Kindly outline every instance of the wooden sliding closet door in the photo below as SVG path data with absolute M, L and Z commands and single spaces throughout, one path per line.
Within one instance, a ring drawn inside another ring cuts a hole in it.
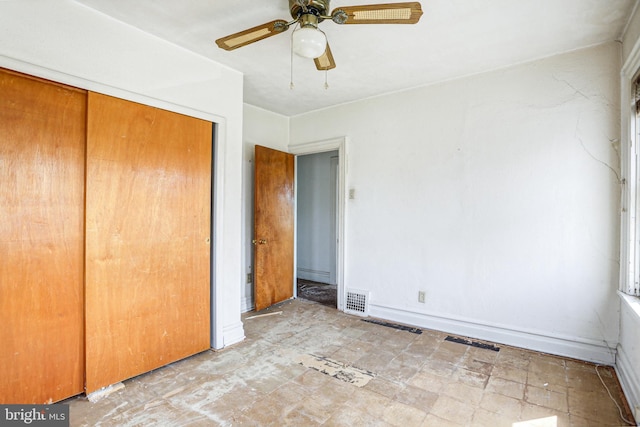
M 0 70 L 0 373 L 0 404 L 54 402 L 83 392 L 83 357 L 84 167 L 85 145 L 86 92 Z
M 137 375 L 210 348 L 210 207 L 212 124 L 205 121 L 89 92 L 87 144 L 86 220 L 86 391 L 90 393 L 102 387 Z

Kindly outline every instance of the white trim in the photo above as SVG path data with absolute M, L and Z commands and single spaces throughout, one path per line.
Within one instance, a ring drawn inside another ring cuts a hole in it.
M 640 408 L 640 379 L 638 375 L 624 350 L 621 346 L 618 346 L 615 370 L 621 385 L 624 394 L 631 408 Z M 635 412 L 636 418 L 639 412 Z M 635 420 L 639 422 L 640 420 Z
M 500 325 L 481 324 L 469 319 L 456 318 L 442 315 L 413 312 L 408 310 L 370 303 L 370 316 L 401 323 L 494 342 L 567 357 L 608 365 L 614 365 L 616 350 L 598 341 L 562 336 L 554 336 L 543 332 L 518 330 Z
M 216 123 L 224 121 L 223 117 L 189 107 L 127 90 L 104 84 L 37 65 L 25 62 L 12 58 L 0 55 L 0 66 L 12 70 L 82 89 L 87 90 L 154 107 L 178 113 Z
M 298 173 L 299 169 L 298 160 L 298 156 L 294 156 L 294 196 L 293 200 L 294 204 L 294 229 L 293 234 L 294 234 L 293 257 L 293 276 L 292 280 L 293 290 L 293 298 L 296 299 L 298 298 L 297 290 L 298 290 L 297 282 L 298 278 L 297 266 L 298 262 L 297 258 L 298 250 L 298 181 Z
M 241 313 L 245 313 L 251 311 L 255 309 L 251 295 L 248 295 L 241 299 Z
M 323 283 L 329 283 L 331 274 L 330 271 L 321 271 L 309 269 L 302 268 L 298 267 L 297 270 L 297 277 L 304 279 L 318 282 Z
M 640 243 L 638 230 L 640 229 L 639 219 L 637 215 L 638 172 L 639 166 L 637 153 L 638 149 L 636 138 L 637 133 L 635 108 L 633 99 L 634 79 L 640 69 L 640 40 L 637 40 L 622 68 L 620 76 L 621 97 L 621 175 L 623 179 L 623 187 L 621 205 L 620 245 L 620 279 L 619 290 L 629 294 L 637 294 L 638 290 L 640 262 L 638 248 Z
M 225 119 L 216 126 L 214 150 L 214 156 L 212 192 L 212 226 L 213 244 L 211 248 L 212 252 L 211 285 L 211 302 L 210 331 L 211 335 L 210 346 L 215 349 L 223 349 L 225 340 L 223 325 L 223 294 L 221 285 L 224 281 L 222 255 L 224 249 L 222 229 L 224 225 L 223 220 L 224 192 L 225 148 L 226 144 L 220 143 L 228 138 L 226 134 L 227 128 Z
M 640 322 L 640 298 L 626 294 L 622 292 L 618 292 L 618 294 L 626 305 L 630 308 L 631 311 L 635 313 L 638 317 L 638 318 Z
M 640 38 L 635 43 L 620 73 L 621 102 L 621 171 L 624 182 L 621 207 L 620 252 L 620 282 L 619 293 L 623 305 L 627 305 L 629 309 L 640 317 L 640 300 L 632 295 L 639 295 L 639 272 L 640 261 L 638 252 L 640 223 L 637 213 L 638 205 L 638 193 L 639 189 L 638 176 L 640 165 L 638 157 L 638 134 L 636 113 L 634 103 L 634 81 L 640 69 Z M 626 351 L 634 351 L 633 343 L 625 343 L 621 341 L 618 345 L 615 369 L 622 387 L 623 392 L 631 407 L 635 409 L 635 416 L 638 417 L 638 408 L 640 408 L 640 374 L 639 367 L 632 364 Z M 626 307 L 621 307 L 620 316 Z
M 223 347 L 227 347 L 234 344 L 242 342 L 245 338 L 242 320 L 234 323 L 230 325 L 226 325 L 223 331 L 224 339 L 224 343 Z
M 224 194 L 224 154 L 227 137 L 227 126 L 225 118 L 213 114 L 104 84 L 5 56 L 0 54 L 0 66 L 9 69 L 56 82 L 142 104 L 167 110 L 212 122 L 215 124 L 214 164 L 212 209 L 212 219 L 214 241 L 211 249 L 213 254 L 210 280 L 212 302 L 211 309 L 211 318 L 210 343 L 211 347 L 218 349 L 223 347 L 225 341 L 222 314 L 223 306 L 221 286 L 217 285 L 223 283 L 223 268 L 222 257 L 215 255 L 222 253 L 223 245 L 222 239 L 223 221 L 222 217 Z M 230 341 L 236 337 L 229 337 Z
M 336 279 L 337 285 L 337 307 L 340 311 L 344 309 L 345 293 L 344 279 L 345 275 L 345 262 L 344 264 L 346 246 L 345 237 L 345 226 L 347 213 L 345 199 L 346 201 L 346 185 L 348 157 L 347 149 L 348 145 L 348 137 L 340 137 L 326 140 L 294 144 L 290 144 L 288 148 L 290 153 L 296 155 L 303 155 L 338 150 L 338 168 L 339 172 L 338 181 L 338 235 L 337 256 L 338 260 L 337 265 Z
M 630 335 L 634 337 L 634 331 L 637 331 L 640 326 L 640 298 L 626 294 L 622 292 L 617 292 L 621 299 L 621 316 L 630 316 L 632 320 L 630 320 L 631 324 L 625 324 L 626 333 L 621 337 L 617 349 L 617 355 L 615 368 L 624 393 L 632 409 L 635 408 L 636 421 L 640 422 L 638 415 L 640 415 L 640 371 L 629 354 L 636 351 L 637 339 L 631 338 L 631 341 L 625 341 Z

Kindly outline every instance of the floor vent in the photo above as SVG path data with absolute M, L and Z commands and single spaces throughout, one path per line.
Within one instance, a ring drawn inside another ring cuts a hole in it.
M 383 326 L 392 328 L 413 333 L 418 335 L 422 334 L 422 330 L 418 328 L 392 323 L 371 319 L 362 319 L 362 321 Z
M 345 312 L 351 314 L 362 316 L 368 316 L 369 312 L 369 292 L 360 290 L 352 289 L 348 289 L 346 292 L 346 297 Z
M 472 341 L 460 338 L 449 336 L 445 337 L 445 341 L 448 341 L 457 343 L 467 345 L 474 347 L 493 351 L 497 352 L 501 349 L 494 345 Z

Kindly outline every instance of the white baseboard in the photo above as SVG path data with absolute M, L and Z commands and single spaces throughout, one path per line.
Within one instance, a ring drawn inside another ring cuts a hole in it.
M 600 342 L 548 335 L 543 333 L 510 329 L 499 326 L 474 323 L 468 320 L 463 320 L 416 312 L 371 303 L 369 315 L 387 320 L 464 336 L 556 355 L 578 359 L 611 366 L 615 364 L 616 356 L 616 350 Z
M 634 408 L 640 408 L 640 378 L 638 377 L 637 366 L 635 370 L 628 356 L 622 347 L 618 345 L 618 351 L 616 361 L 615 369 L 625 395 L 630 406 L 636 417 L 638 416 L 638 409 Z M 640 422 L 637 418 L 636 422 Z
M 297 268 L 297 278 L 301 279 L 313 281 L 321 283 L 330 283 L 330 279 L 331 275 L 329 271 L 323 271 L 301 268 Z
M 235 344 L 244 340 L 245 338 L 243 324 L 241 321 L 233 324 L 224 326 L 223 331 L 223 346 L 226 347 Z

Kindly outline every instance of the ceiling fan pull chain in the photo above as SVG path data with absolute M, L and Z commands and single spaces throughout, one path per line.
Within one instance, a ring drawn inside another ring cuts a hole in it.
M 329 70 L 325 69 L 325 82 L 324 87 L 326 91 L 329 87 L 328 80 L 328 71 Z
M 296 31 L 294 30 L 291 35 L 290 50 L 290 84 L 289 86 L 290 90 L 294 90 L 295 86 L 293 80 L 293 64 L 294 60 L 293 41 L 293 33 Z M 296 27 L 296 30 L 299 25 L 299 23 Z
M 291 57 L 291 62 L 290 79 L 290 86 L 289 84 L 290 90 L 293 90 L 295 87 L 293 80 L 293 54 Z

